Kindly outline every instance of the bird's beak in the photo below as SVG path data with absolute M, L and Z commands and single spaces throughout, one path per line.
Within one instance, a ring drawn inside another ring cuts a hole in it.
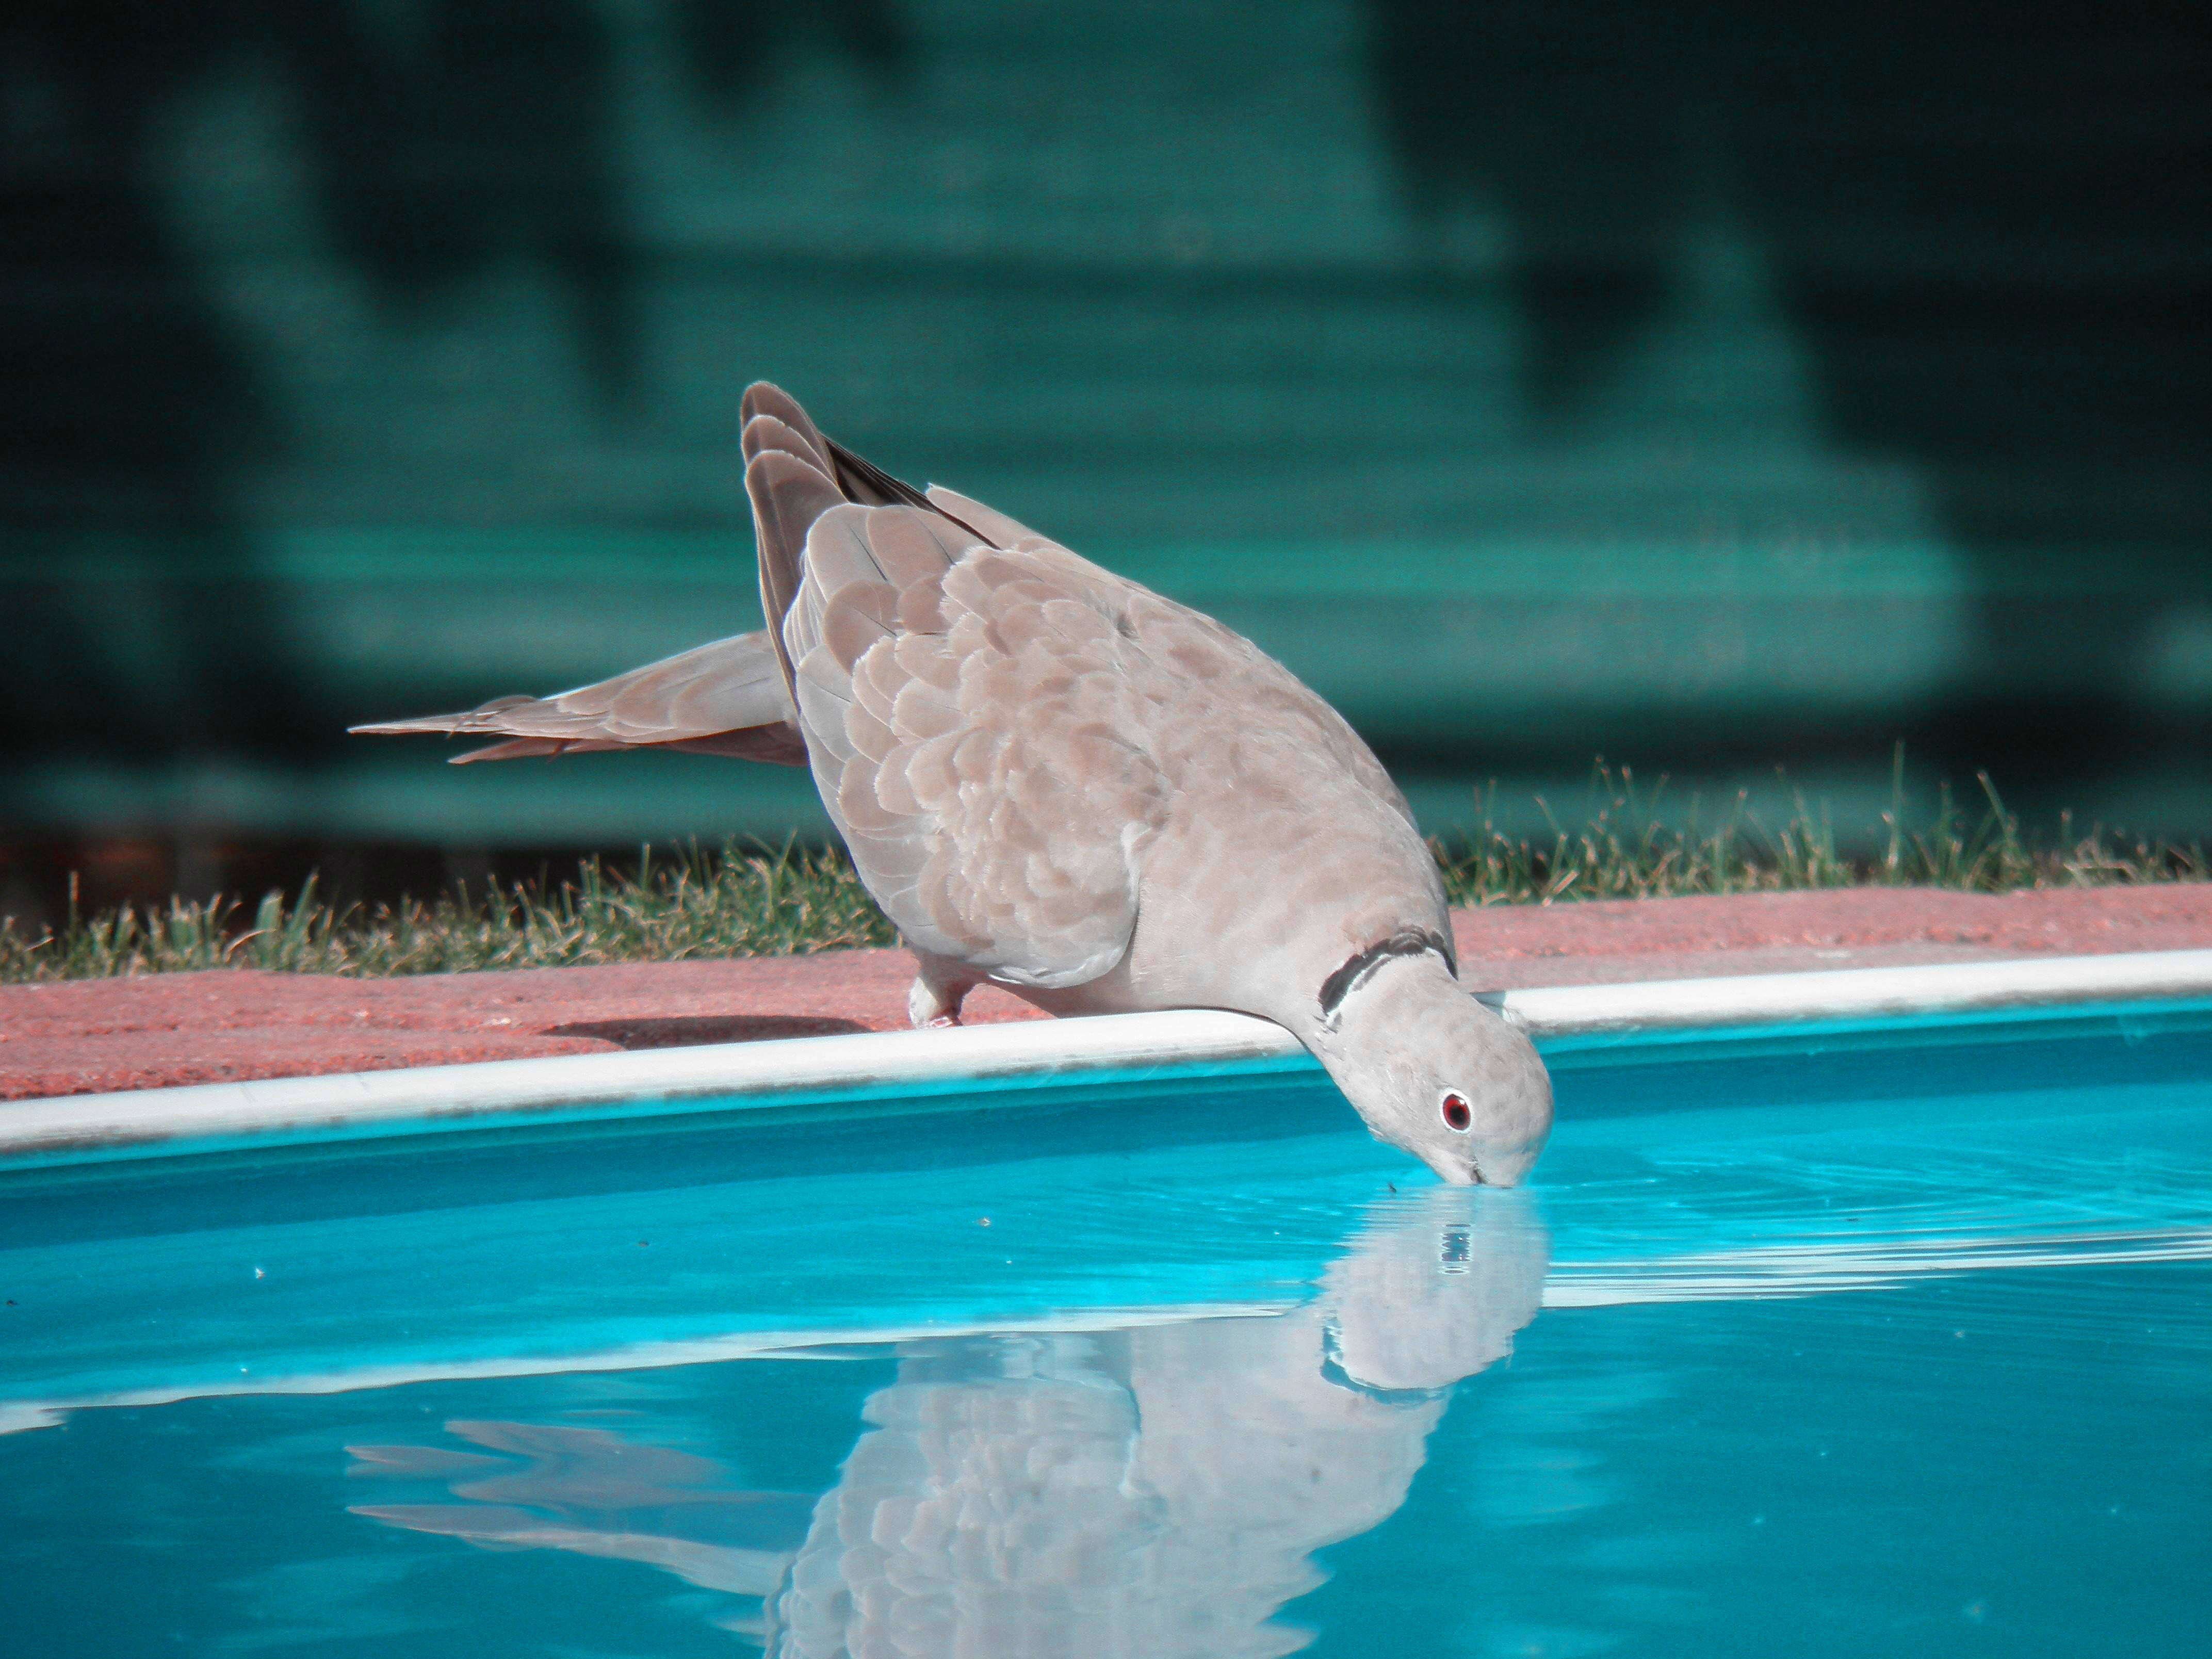
M 1487 1156 L 1474 1176 L 1475 1182 L 1507 1189 L 1519 1186 L 1532 1169 L 1541 1149 L 1541 1141 L 1534 1146 L 1504 1152 L 1494 1152 Z
M 1457 1186 L 1486 1185 L 1484 1175 L 1472 1161 L 1443 1153 L 1434 1157 L 1421 1152 L 1422 1158 L 1446 1182 Z

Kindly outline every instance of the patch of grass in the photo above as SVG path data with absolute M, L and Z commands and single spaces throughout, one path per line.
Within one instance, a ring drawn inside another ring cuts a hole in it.
M 0 982 L 51 981 L 227 967 L 375 976 L 470 970 L 787 954 L 896 943 L 896 936 L 841 854 L 801 850 L 764 851 L 726 843 L 717 854 L 692 851 L 656 860 L 648 850 L 635 874 L 610 874 L 592 860 L 576 882 L 548 894 L 526 883 L 473 896 L 464 890 L 433 901 L 339 909 L 319 902 L 311 877 L 295 899 L 271 890 L 250 913 L 237 898 L 118 908 L 83 918 L 72 912 L 64 928 L 32 936 L 10 918 L 0 920 Z
M 750 848 L 732 842 L 716 851 L 644 859 L 636 874 L 610 874 L 592 862 L 576 882 L 549 893 L 526 884 L 387 907 L 336 908 L 318 901 L 312 878 L 295 898 L 272 890 L 250 913 L 240 899 L 116 908 L 36 934 L 0 917 L 0 982 L 42 981 L 224 967 L 370 975 L 801 953 L 896 943 L 896 936 L 840 852 Z M 1663 788 L 1643 794 L 1628 769 L 1596 773 L 1595 807 L 1583 828 L 1516 839 L 1483 823 L 1464 844 L 1436 849 L 1451 902 L 1468 906 L 1889 885 L 1980 891 L 2207 880 L 2212 864 L 2202 847 L 2118 839 L 2098 829 L 2079 836 L 2066 820 L 2052 844 L 2032 842 L 1984 777 L 1981 811 L 1971 816 L 1944 790 L 1931 820 L 1909 823 L 1900 783 L 1869 857 L 1844 857 L 1826 811 L 1798 799 L 1787 822 L 1766 826 L 1740 800 L 1708 826 L 1696 810 L 1662 817 Z
M 1982 892 L 2212 879 L 2212 864 L 2202 846 L 2118 837 L 2096 826 L 2082 835 L 2063 816 L 2056 842 L 2043 845 L 2026 836 L 1985 774 L 1978 777 L 1983 810 L 1971 817 L 1943 786 L 1932 819 L 1917 826 L 1908 819 L 1900 774 L 1870 858 L 1842 856 L 1827 811 L 1796 796 L 1788 821 L 1772 826 L 1761 823 L 1741 796 L 1711 825 L 1702 824 L 1696 801 L 1680 817 L 1661 815 L 1665 787 L 1641 794 L 1632 770 L 1599 768 L 1593 781 L 1598 805 L 1583 828 L 1572 831 L 1553 823 L 1548 836 L 1515 838 L 1495 830 L 1486 809 L 1476 834 L 1457 848 L 1436 845 L 1447 892 L 1455 907 L 1881 886 L 1920 887 Z

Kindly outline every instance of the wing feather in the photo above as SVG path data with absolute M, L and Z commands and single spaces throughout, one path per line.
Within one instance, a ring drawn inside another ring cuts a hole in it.
M 874 509 L 847 502 L 822 514 L 809 528 L 805 544 L 805 579 L 802 586 L 826 598 L 852 582 L 896 585 L 879 564 L 871 546 L 868 521 Z
M 799 587 L 807 536 L 817 520 L 844 501 L 834 483 L 817 469 L 790 453 L 770 447 L 751 457 L 745 468 L 746 488 L 753 507 L 762 605 L 769 639 L 788 684 L 795 662 L 787 643 L 787 618 Z
M 963 527 L 919 511 L 872 514 L 867 523 L 867 533 L 875 563 L 888 581 L 898 587 L 941 580 L 945 572 L 981 544 Z
M 825 476 L 834 476 L 831 447 L 796 399 L 772 383 L 763 381 L 749 386 L 741 403 L 741 424 L 749 428 L 756 418 L 765 416 L 780 423 L 799 440 L 807 456 Z
M 927 491 L 927 497 L 933 505 L 1001 548 L 1012 548 L 1025 544 L 1048 544 L 1048 539 L 994 508 L 941 485 L 932 484 Z
M 896 592 L 885 582 L 853 582 L 838 591 L 823 610 L 822 642 L 835 659 L 849 672 L 864 653 L 880 641 L 896 641 Z

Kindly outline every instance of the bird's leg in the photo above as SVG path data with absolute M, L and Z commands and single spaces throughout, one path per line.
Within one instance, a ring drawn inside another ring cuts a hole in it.
M 966 994 L 979 982 L 977 979 L 946 962 L 929 957 L 918 957 L 919 972 L 908 995 L 909 1020 L 915 1029 L 951 1027 L 960 1024 L 960 1008 Z

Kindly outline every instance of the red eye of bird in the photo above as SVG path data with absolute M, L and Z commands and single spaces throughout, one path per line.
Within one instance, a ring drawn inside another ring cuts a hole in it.
M 1455 1132 L 1465 1133 L 1470 1128 L 1472 1118 L 1471 1109 L 1467 1101 L 1457 1093 L 1448 1093 L 1443 1096 L 1442 1103 L 1442 1115 L 1447 1126 Z

